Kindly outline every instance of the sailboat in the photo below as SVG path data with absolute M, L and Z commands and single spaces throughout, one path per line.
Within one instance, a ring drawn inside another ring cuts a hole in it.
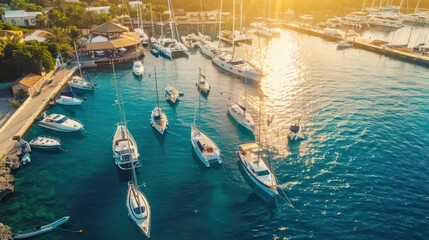
M 76 44 L 74 43 L 75 52 L 77 60 L 80 76 L 73 76 L 70 82 L 69 81 L 69 86 L 76 89 L 82 90 L 86 90 L 91 91 L 94 89 L 92 84 L 84 79 L 81 68 L 81 65 L 79 60 L 79 56 L 78 56 Z
M 137 9 L 137 28 L 134 29 L 134 30 L 139 36 L 141 42 L 144 47 L 147 47 L 148 45 L 149 39 L 148 35 L 144 32 L 143 21 L 142 17 L 143 18 L 141 10 L 141 7 L 143 7 L 143 5 L 139 0 L 137 4 L 136 3 Z
M 243 106 L 237 103 L 228 103 L 227 105 L 227 109 L 229 113 L 234 119 L 236 121 L 241 125 L 253 133 L 254 133 L 255 128 L 255 124 L 253 119 L 251 115 L 248 113 L 247 108 L 247 77 L 245 83 L 246 84 L 245 89 L 245 105 Z
M 165 89 L 165 94 L 166 100 L 174 104 L 178 101 L 180 96 L 181 96 L 180 92 L 178 90 L 175 85 L 175 76 L 171 76 L 173 77 L 173 81 L 172 83 L 168 83 L 167 87 Z M 172 71 L 174 67 L 174 63 L 172 66 Z
M 254 80 L 259 80 L 262 75 L 261 71 L 254 66 L 254 65 L 235 55 L 235 40 L 232 45 L 233 49 L 232 53 L 227 52 L 223 51 L 217 51 L 212 57 L 212 61 L 219 67 L 231 73 L 236 75 Z M 233 0 L 233 21 L 232 25 L 233 33 L 235 30 L 235 0 Z
M 158 87 L 157 82 L 156 67 L 154 67 L 155 73 L 156 88 L 157 102 L 157 106 L 152 110 L 151 114 L 151 118 L 150 122 L 151 126 L 155 128 L 161 135 L 163 135 L 168 126 L 168 119 L 166 115 L 162 109 L 160 108 L 159 104 Z
M 237 152 L 239 159 L 244 171 L 243 176 L 248 183 L 254 191 L 258 194 L 264 199 L 270 201 L 278 195 L 276 178 L 268 166 L 261 157 L 262 153 L 261 147 L 256 143 L 245 143 L 237 146 Z
M 172 37 L 170 38 L 166 38 L 162 36 L 158 39 L 158 43 L 156 44 L 155 45 L 159 53 L 163 56 L 169 59 L 173 59 L 174 58 L 183 56 L 187 57 L 189 56 L 189 52 L 185 45 L 179 41 L 176 40 L 176 35 L 178 35 L 177 25 L 175 21 L 175 18 L 171 0 L 167 0 L 170 13 L 170 21 L 169 21 Z
M 133 61 L 133 65 L 132 69 L 134 74 L 139 77 L 143 76 L 145 71 L 143 64 L 138 58 L 138 54 L 137 52 L 138 50 L 136 45 L 136 60 Z
M 209 83 L 206 78 L 206 76 L 201 73 L 201 68 L 199 68 L 199 76 L 198 80 L 196 84 L 198 90 L 202 93 L 208 94 L 210 92 L 211 88 L 210 84 Z
M 193 148 L 195 152 L 198 157 L 206 167 L 210 167 L 211 165 L 216 163 L 221 164 L 222 162 L 220 155 L 220 151 L 218 147 L 215 142 L 202 131 L 198 127 L 195 122 L 196 116 L 194 118 L 194 122 L 191 126 L 191 141 Z M 201 106 L 200 108 L 201 102 L 201 95 L 199 95 L 198 106 L 198 113 L 200 112 Z M 200 114 L 198 114 L 198 115 L 200 119 Z M 196 115 L 196 111 L 195 114 Z
M 276 198 L 275 197 L 279 194 L 277 188 L 277 181 L 269 165 L 262 158 L 263 154 L 263 150 L 260 145 L 255 142 L 238 145 L 236 149 L 238 150 L 237 153 L 242 167 L 241 171 L 243 176 L 247 182 L 255 192 L 265 200 L 269 202 L 275 202 Z M 260 116 L 258 136 L 259 134 L 259 139 L 261 139 L 261 126 L 262 120 Z M 262 117 L 262 100 L 261 98 L 259 113 Z M 268 123 L 269 125 L 273 119 L 268 119 Z M 269 159 L 269 154 L 267 150 L 267 155 Z
M 116 84 L 116 92 L 117 98 L 116 102 L 118 106 L 120 114 L 120 121 L 117 126 L 113 139 L 112 144 L 113 157 L 116 165 L 122 170 L 128 170 L 132 168 L 141 166 L 139 159 L 139 154 L 137 144 L 135 140 L 128 129 L 127 124 L 126 117 L 121 95 L 115 73 L 114 63 L 112 62 L 113 71 L 115 84 Z
M 132 179 L 128 183 L 128 188 L 126 200 L 126 204 L 129 216 L 132 220 L 148 238 L 150 238 L 151 216 L 151 209 L 148 201 L 145 195 L 140 189 L 138 185 L 138 180 L 136 174 L 135 166 L 133 164 L 131 168 L 132 172 Z
M 70 90 L 72 91 L 68 92 L 62 92 L 59 97 L 55 100 L 55 103 L 62 105 L 71 106 L 79 106 L 82 104 L 83 100 L 75 97 L 73 92 L 71 88 Z
M 234 26 L 233 25 L 232 31 L 228 30 L 219 31 L 219 35 L 217 37 L 218 39 L 232 44 L 233 46 L 234 44 L 244 42 L 242 43 L 252 44 L 252 37 L 246 33 L 247 32 L 243 30 L 243 23 L 242 19 L 243 13 L 243 8 L 244 0 L 240 0 L 240 13 L 241 11 L 240 18 L 240 30 L 236 30 Z M 233 2 L 233 24 L 234 25 L 235 19 L 235 0 Z

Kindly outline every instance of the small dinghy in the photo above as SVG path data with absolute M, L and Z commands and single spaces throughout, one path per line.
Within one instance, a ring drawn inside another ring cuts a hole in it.
M 301 126 L 297 123 L 295 124 L 291 126 L 290 125 L 289 132 L 289 139 L 292 140 L 298 140 L 298 139 L 300 136 L 301 130 Z
M 57 138 L 49 136 L 39 136 L 33 139 L 29 142 L 30 146 L 34 148 L 39 149 L 47 150 L 60 148 L 61 144 L 61 140 Z
M 34 228 L 27 230 L 18 232 L 18 233 L 13 236 L 14 239 L 22 239 L 31 237 L 35 236 L 51 231 L 55 229 L 61 225 L 65 223 L 69 220 L 69 216 L 66 216 L 54 222 L 47 225 L 42 226 L 38 226 Z
M 152 55 L 156 56 L 154 57 L 159 57 L 159 53 L 157 49 L 153 48 L 151 50 Z
M 26 164 L 31 162 L 31 158 L 30 153 L 26 152 L 26 153 L 22 155 L 21 160 L 21 164 L 26 165 Z

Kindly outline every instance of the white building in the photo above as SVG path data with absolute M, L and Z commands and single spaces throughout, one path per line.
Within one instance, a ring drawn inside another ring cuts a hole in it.
M 186 12 L 186 17 L 188 21 L 217 21 L 219 17 L 219 10 L 215 10 L 211 11 L 193 12 Z
M 14 25 L 21 26 L 35 26 L 36 24 L 36 16 L 43 13 L 39 12 L 26 12 L 23 10 L 14 10 L 12 11 L 5 11 L 4 15 L 2 15 L 2 18 L 4 22 L 8 22 Z
M 140 8 L 141 9 L 145 9 L 145 5 L 140 1 L 129 1 L 129 3 L 130 7 L 136 9 L 138 5 Z
M 99 7 L 87 7 L 86 9 L 87 11 L 91 11 L 96 13 L 99 14 L 103 12 L 106 13 L 110 13 L 110 6 L 101 6 Z

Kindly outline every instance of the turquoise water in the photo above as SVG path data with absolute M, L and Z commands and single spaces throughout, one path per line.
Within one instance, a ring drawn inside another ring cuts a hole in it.
M 117 77 L 121 84 L 129 128 L 138 144 L 143 164 L 139 172 L 140 183 L 151 204 L 152 212 L 152 239 L 272 239 L 273 234 L 294 239 L 426 239 L 429 235 L 429 107 L 429 83 L 426 68 L 357 49 L 336 50 L 336 43 L 284 30 L 281 38 L 269 42 L 255 38 L 253 48 L 241 46 L 240 53 L 256 60 L 259 55 L 264 59 L 263 67 L 267 74 L 259 87 L 257 83 L 249 83 L 246 89 L 244 80 L 229 76 L 204 59 L 199 52 L 193 52 L 190 57 L 171 61 L 153 57 L 148 50 L 145 59 L 146 76 L 140 82 L 131 73 L 131 63 L 116 66 Z M 94 94 L 84 94 L 88 98 L 80 108 L 52 106 L 47 112 L 61 113 L 80 120 L 85 124 L 87 132 L 83 135 L 48 132 L 34 125 L 25 138 L 29 140 L 37 135 L 46 134 L 60 137 L 67 152 L 50 153 L 33 151 L 31 164 L 17 172 L 16 193 L 0 207 L 0 222 L 8 224 L 16 231 L 47 223 L 66 215 L 70 215 L 70 221 L 62 227 L 74 230 L 84 229 L 82 235 L 58 230 L 36 239 L 143 239 L 143 235 L 128 217 L 125 202 L 129 174 L 117 169 L 112 160 L 111 141 L 118 115 L 114 105 L 115 91 L 111 67 L 91 70 L 89 74 L 97 84 Z M 271 163 L 281 188 L 290 199 L 294 209 L 281 200 L 276 208 L 269 207 L 253 193 L 244 180 L 238 168 L 234 145 L 255 140 L 253 136 L 233 122 L 226 112 L 226 103 L 230 100 L 244 102 L 245 88 L 247 92 L 248 107 L 257 124 L 256 139 L 268 145 L 274 157 Z M 194 84 L 198 75 L 198 67 L 203 67 L 212 86 L 210 96 L 201 98 L 201 128 L 213 138 L 222 150 L 223 165 L 206 169 L 193 153 L 190 141 L 190 129 L 198 99 L 198 93 Z M 156 104 L 153 66 L 157 67 L 161 106 L 168 116 L 170 125 L 166 136 L 162 137 L 149 126 L 150 112 Z M 163 98 L 162 91 L 173 76 L 177 79 L 175 83 L 184 96 L 176 106 L 170 106 Z M 304 139 L 297 142 L 287 142 L 287 130 L 289 125 L 299 120 L 304 127 Z M 274 114 L 274 119 L 270 127 L 266 126 L 266 114 Z M 259 113 L 261 95 L 263 110 Z

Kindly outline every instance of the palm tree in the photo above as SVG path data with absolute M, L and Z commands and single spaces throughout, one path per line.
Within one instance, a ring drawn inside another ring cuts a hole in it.
M 51 42 L 56 42 L 54 43 L 62 44 L 67 43 L 65 44 L 70 44 L 71 40 L 69 33 L 64 29 L 59 27 L 52 27 L 49 31 L 50 35 L 47 36 L 47 40 Z

